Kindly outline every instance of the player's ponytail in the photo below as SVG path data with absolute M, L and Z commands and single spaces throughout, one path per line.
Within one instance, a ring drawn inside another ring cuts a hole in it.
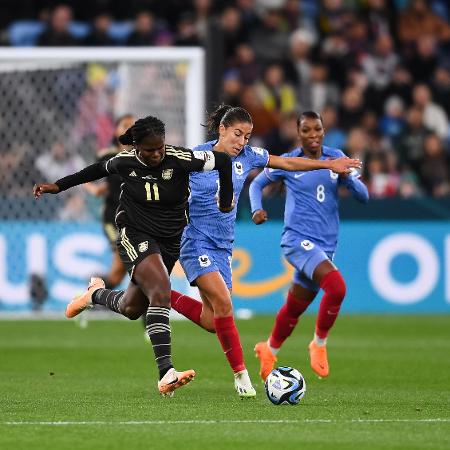
M 141 142 L 145 137 L 150 136 L 165 136 L 165 126 L 163 122 L 159 119 L 152 116 L 148 116 L 144 118 L 137 120 L 134 125 L 127 130 L 125 134 L 122 135 L 118 138 L 120 143 L 124 145 L 134 145 Z
M 212 134 L 217 134 L 219 127 L 222 123 L 226 128 L 232 125 L 237 122 L 243 122 L 252 124 L 252 119 L 248 111 L 241 107 L 234 107 L 225 104 L 221 104 L 211 113 L 209 114 L 206 126 L 209 133 Z

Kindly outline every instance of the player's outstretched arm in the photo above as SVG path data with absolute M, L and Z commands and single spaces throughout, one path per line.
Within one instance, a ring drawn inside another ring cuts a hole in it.
M 33 193 L 36 199 L 46 193 L 56 194 L 75 186 L 99 179 L 109 175 L 104 162 L 97 162 L 87 167 L 76 173 L 67 176 L 60 179 L 54 183 L 43 183 L 35 184 L 33 188 Z
M 38 184 L 35 184 L 33 188 L 33 193 L 35 198 L 37 199 L 46 193 L 55 194 L 60 193 L 59 188 L 56 184 L 46 183 L 42 183 Z
M 258 225 L 263 223 L 268 220 L 268 216 L 267 212 L 263 209 L 262 200 L 262 192 L 264 187 L 272 183 L 272 180 L 269 179 L 263 171 L 251 182 L 249 189 L 249 193 L 252 215 L 252 219 L 254 223 Z
M 272 155 L 270 155 L 267 167 L 286 170 L 289 171 L 308 171 L 322 169 L 329 169 L 338 174 L 345 174 L 350 173 L 352 168 L 361 168 L 361 161 L 345 157 L 335 159 L 321 160 L 316 160 L 304 158 L 292 157 L 283 157 Z

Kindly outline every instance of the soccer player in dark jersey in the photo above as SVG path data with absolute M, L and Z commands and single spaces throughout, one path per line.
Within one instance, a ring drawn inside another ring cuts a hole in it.
M 165 144 L 165 127 L 163 122 L 151 116 L 139 120 L 118 139 L 125 145 L 133 145 L 133 150 L 121 152 L 106 162 L 97 162 L 74 174 L 65 177 L 52 184 L 46 183 L 34 185 L 33 191 L 36 199 L 45 193 L 56 194 L 77 185 L 102 178 L 111 174 L 119 174 L 123 180 L 119 206 L 115 219 L 119 232 L 118 247 L 120 256 L 132 279 L 124 292 L 106 289 L 102 278 L 92 278 L 86 292 L 72 300 L 67 307 L 66 316 L 70 319 L 94 304 L 100 304 L 132 320 L 137 319 L 146 311 L 147 332 L 150 338 L 159 372 L 158 388 L 161 394 L 167 395 L 192 380 L 196 373 L 192 370 L 178 372 L 173 368 L 171 352 L 171 333 L 169 321 L 170 301 L 170 274 L 179 255 L 181 234 L 187 222 L 187 208 L 189 192 L 189 174 L 194 171 L 205 171 L 218 170 L 221 185 L 218 202 L 220 211 L 227 213 L 233 209 L 233 198 L 230 157 L 220 152 L 210 151 L 192 151 L 188 149 Z
M 346 292 L 345 281 L 333 261 L 337 240 L 339 223 L 338 200 L 338 191 L 340 186 L 345 186 L 357 201 L 366 203 L 369 197 L 367 188 L 359 179 L 359 174 L 355 170 L 349 174 L 339 175 L 329 170 L 320 170 L 313 172 L 289 172 L 282 170 L 265 169 L 250 185 L 250 196 L 253 221 L 257 224 L 265 223 L 268 216 L 262 205 L 262 191 L 264 187 L 279 180 L 283 180 L 287 191 L 283 234 L 281 244 L 285 258 L 295 269 L 293 281 L 287 296 L 286 302 L 278 312 L 272 332 L 267 342 L 256 343 L 255 352 L 260 361 L 260 376 L 264 381 L 275 365 L 277 353 L 284 342 L 292 333 L 300 317 L 315 298 L 319 290 L 323 289 L 325 293 L 321 301 L 313 339 L 309 345 L 310 361 L 313 371 L 322 378 L 328 376 L 329 370 L 326 347 L 327 336 L 337 317 Z M 344 155 L 341 150 L 323 146 L 324 130 L 321 116 L 313 111 L 307 111 L 300 116 L 297 122 L 300 147 L 282 156 L 313 160 L 322 160 L 326 158 L 338 158 Z
M 240 397 L 254 397 L 256 393 L 251 383 L 245 364 L 239 336 L 233 317 L 231 294 L 232 286 L 231 263 L 236 210 L 220 215 L 216 213 L 215 198 L 221 182 L 216 171 L 205 174 L 193 173 L 190 177 L 191 196 L 189 206 L 190 215 L 189 222 L 183 233 L 180 261 L 189 281 L 198 286 L 203 303 L 172 290 L 171 304 L 173 308 L 197 324 L 210 331 L 215 331 L 234 375 L 235 389 Z M 237 202 L 246 178 L 252 169 L 260 167 L 270 167 L 294 171 L 324 168 L 341 173 L 349 172 L 351 167 L 360 166 L 359 161 L 346 158 L 323 160 L 309 160 L 302 158 L 283 158 L 269 154 L 267 150 L 248 145 L 253 125 L 250 114 L 244 108 L 222 105 L 209 115 L 208 123 L 209 131 L 218 135 L 218 139 L 197 146 L 194 150 L 209 151 L 215 150 L 231 156 L 233 164 L 233 183 L 234 197 Z
M 108 274 L 103 277 L 105 282 L 106 287 L 112 289 L 119 285 L 125 276 L 126 272 L 126 268 L 121 259 L 117 247 L 118 231 L 115 222 L 115 217 L 118 206 L 122 180 L 120 175 L 110 175 L 101 182 L 97 183 L 86 183 L 84 186 L 89 193 L 98 197 L 103 197 L 104 201 L 102 217 L 103 230 L 111 248 L 113 254 L 111 267 Z M 115 125 L 114 137 L 110 146 L 99 151 L 98 156 L 98 161 L 106 161 L 117 155 L 121 150 L 125 150 L 127 146 L 120 144 L 119 137 L 127 131 L 135 122 L 135 117 L 130 114 L 125 114 L 117 119 Z

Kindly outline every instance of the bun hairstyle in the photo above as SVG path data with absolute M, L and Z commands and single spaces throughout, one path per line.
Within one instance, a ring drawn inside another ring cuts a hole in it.
M 252 120 L 251 116 L 247 110 L 241 107 L 234 107 L 224 104 L 220 104 L 213 112 L 209 114 L 206 126 L 209 133 L 213 134 L 217 134 L 220 124 L 224 125 L 226 128 L 238 122 L 244 122 L 252 124 Z
M 137 120 L 132 127 L 131 127 L 122 135 L 118 138 L 120 143 L 124 145 L 132 145 L 139 144 L 142 140 L 148 136 L 165 136 L 165 126 L 163 122 L 159 119 L 153 116 L 149 116 Z

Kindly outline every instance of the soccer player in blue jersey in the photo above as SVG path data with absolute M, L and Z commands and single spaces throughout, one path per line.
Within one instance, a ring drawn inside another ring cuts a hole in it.
M 233 316 L 231 296 L 232 283 L 231 270 L 232 249 L 234 238 L 234 226 L 236 218 L 236 209 L 226 214 L 216 214 L 216 201 L 219 184 L 217 170 L 203 175 L 191 173 L 190 180 L 189 222 L 183 232 L 180 256 L 180 261 L 189 281 L 198 287 L 203 303 L 174 291 L 171 295 L 171 304 L 173 308 L 207 330 L 216 333 L 235 376 L 235 387 L 240 397 L 254 397 L 255 393 L 246 369 L 240 340 Z M 217 133 L 219 138 L 194 147 L 194 154 L 198 151 L 214 151 L 227 153 L 232 158 L 234 202 L 237 203 L 247 175 L 253 168 L 264 167 L 296 171 L 300 170 L 329 169 L 339 173 L 348 173 L 351 167 L 359 167 L 359 161 L 346 158 L 313 160 L 301 158 L 283 158 L 269 154 L 267 150 L 249 146 L 248 143 L 253 126 L 250 114 L 244 108 L 222 105 L 209 116 L 208 128 L 211 133 Z
M 341 175 L 329 170 L 321 170 L 313 172 L 287 172 L 283 170 L 264 169 L 250 184 L 250 198 L 254 224 L 261 224 L 267 221 L 268 216 L 262 205 L 262 189 L 274 181 L 283 180 L 287 189 L 284 223 L 281 245 L 285 258 L 295 269 L 293 282 L 288 293 L 286 302 L 278 312 L 271 334 L 267 342 L 258 342 L 255 347 L 256 354 L 260 361 L 260 376 L 264 381 L 275 365 L 277 353 L 284 342 L 291 334 L 297 324 L 299 317 L 313 301 L 319 290 L 323 289 L 325 293 L 321 301 L 313 339 L 309 345 L 311 367 L 318 376 L 325 377 L 329 374 L 326 346 L 327 336 L 337 317 L 346 292 L 346 287 L 344 279 L 332 261 L 336 247 L 339 223 L 338 204 L 338 190 L 341 185 L 346 187 L 357 200 L 366 203 L 369 197 L 367 188 L 359 179 L 356 171 Z M 323 146 L 324 130 L 321 116 L 317 112 L 310 111 L 302 113 L 297 122 L 300 147 L 282 156 L 313 160 L 322 160 L 328 158 L 338 158 L 344 155 L 341 150 Z

